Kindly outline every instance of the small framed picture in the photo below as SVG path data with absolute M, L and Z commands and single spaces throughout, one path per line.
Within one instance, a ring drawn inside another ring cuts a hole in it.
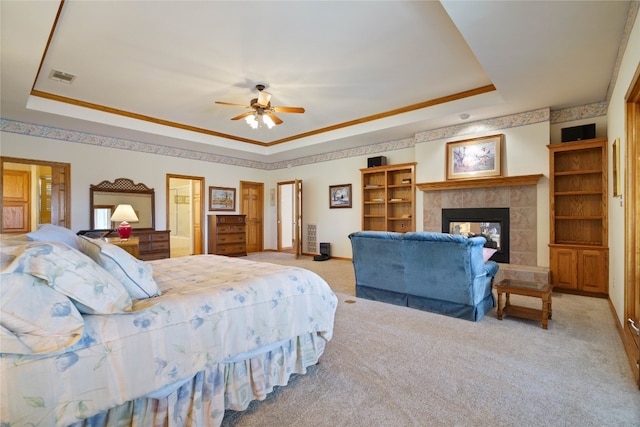
M 236 199 L 236 188 L 220 187 L 209 186 L 209 211 L 235 211 Z
M 472 139 L 452 142 L 447 143 L 446 152 L 446 180 L 466 179 L 486 177 L 498 177 L 502 176 L 502 166 L 501 153 L 503 134 L 495 135 Z
M 613 191 L 613 196 L 615 197 L 622 196 L 620 181 L 620 138 L 616 138 L 614 141 L 612 151 L 612 169 Z
M 337 185 L 329 186 L 329 208 L 352 208 L 352 184 L 344 184 L 342 185 Z

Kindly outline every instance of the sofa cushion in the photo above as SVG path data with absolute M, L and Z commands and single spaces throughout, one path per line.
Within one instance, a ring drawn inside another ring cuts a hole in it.
M 494 307 L 495 303 L 491 287 L 493 278 L 498 271 L 498 264 L 492 261 L 485 262 L 483 256 L 483 246 L 486 241 L 484 237 L 468 238 L 464 236 L 430 232 L 396 233 L 368 231 L 349 234 L 353 251 L 353 260 L 356 278 L 356 296 L 407 306 L 470 320 L 477 320 Z

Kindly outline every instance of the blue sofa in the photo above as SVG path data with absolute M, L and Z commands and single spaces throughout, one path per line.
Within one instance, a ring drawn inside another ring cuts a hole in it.
M 355 271 L 357 297 L 381 301 L 474 321 L 479 320 L 496 305 L 492 290 L 492 282 L 499 268 L 495 261 L 484 261 L 483 254 L 484 237 L 467 237 L 442 233 L 422 232 L 397 233 L 391 232 L 360 231 L 349 235 L 352 247 L 352 258 Z

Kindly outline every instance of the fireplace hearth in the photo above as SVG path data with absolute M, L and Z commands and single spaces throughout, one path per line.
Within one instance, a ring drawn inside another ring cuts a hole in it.
M 449 209 L 442 209 L 442 232 L 447 233 L 464 235 L 468 237 L 479 236 L 484 236 L 487 240 L 485 247 L 496 249 L 498 251 L 490 258 L 497 262 L 506 263 L 510 263 L 509 246 L 509 208 L 453 208 Z

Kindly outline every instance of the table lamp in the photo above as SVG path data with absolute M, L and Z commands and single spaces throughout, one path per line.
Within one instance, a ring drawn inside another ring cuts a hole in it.
M 132 228 L 129 222 L 138 222 L 139 220 L 132 206 L 127 204 L 122 204 L 117 206 L 117 207 L 110 219 L 113 222 L 117 222 L 121 221 L 120 225 L 117 228 L 117 230 L 121 240 L 126 240 L 130 237 Z

